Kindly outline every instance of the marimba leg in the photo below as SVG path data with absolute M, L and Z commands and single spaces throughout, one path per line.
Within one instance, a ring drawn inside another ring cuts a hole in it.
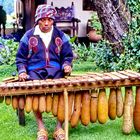
M 25 114 L 24 109 L 19 109 L 18 107 L 17 112 L 18 117 L 19 121 L 19 125 L 24 126 L 25 126 Z
M 69 123 L 68 118 L 68 93 L 67 89 L 64 89 L 64 97 L 65 111 L 65 140 L 68 140 L 68 121 Z

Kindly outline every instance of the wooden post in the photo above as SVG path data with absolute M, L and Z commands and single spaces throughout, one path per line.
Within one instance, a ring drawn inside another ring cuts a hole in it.
M 67 89 L 64 89 L 64 97 L 65 111 L 65 140 L 68 140 L 68 94 Z
M 25 116 L 24 109 L 19 109 L 18 107 L 17 113 L 19 121 L 19 125 L 24 126 L 25 126 Z

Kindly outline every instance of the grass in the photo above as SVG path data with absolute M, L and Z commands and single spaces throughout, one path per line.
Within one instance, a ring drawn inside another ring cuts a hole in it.
M 75 128 L 70 128 L 69 126 L 69 139 L 72 140 L 122 140 L 139 140 L 140 138 L 139 134 L 133 129 L 131 133 L 132 134 L 126 135 L 123 134 L 121 129 L 122 125 L 122 118 L 117 118 L 114 120 L 108 120 L 106 124 L 93 123 L 94 124 L 91 123 L 87 126 L 86 127 L 79 123 L 79 125 Z M 3 102 L 4 103 L 0 103 L 0 140 L 35 140 L 36 138 L 37 127 L 35 119 L 33 113 L 26 114 L 26 124 L 24 127 L 19 125 L 18 122 L 18 118 L 14 109 L 13 111 L 12 105 L 8 106 Z M 43 120 L 44 118 L 45 125 L 49 132 L 49 140 L 52 140 L 52 137 L 56 122 L 56 118 L 53 117 L 51 113 L 48 114 L 44 113 L 43 116 Z M 0 81 L 4 78 L 11 76 L 11 73 L 16 70 L 14 66 L 0 66 Z M 74 65 L 74 73 L 79 73 L 83 72 L 83 68 L 85 71 L 89 71 L 93 68 L 91 64 L 82 63 L 82 69 L 78 64 Z M 88 69 L 83 67 L 89 66 Z M 78 71 L 78 67 L 80 67 L 80 71 Z
M 97 66 L 95 69 L 95 64 L 92 62 L 88 62 L 84 61 L 86 62 L 73 63 L 73 72 L 75 73 L 79 72 L 78 73 L 88 72 L 93 71 L 99 71 L 97 68 L 96 70 Z
M 121 130 L 122 122 L 122 118 L 117 118 L 114 120 L 107 120 L 109 121 L 105 124 L 93 123 L 94 124 L 91 123 L 86 127 L 80 124 L 75 128 L 69 128 L 69 139 L 72 140 L 118 140 L 139 140 L 140 138 L 140 136 L 136 133 L 137 132 L 133 129 L 130 135 L 124 135 Z M 36 138 L 37 124 L 36 126 L 35 118 L 34 118 L 32 113 L 28 114 L 26 114 L 26 126 L 20 126 L 18 123 L 18 119 L 16 113 L 17 112 L 13 110 L 11 104 L 10 106 L 6 106 L 5 103 L 1 103 L 0 106 L 0 117 L 1 115 L 0 122 L 0 131 L 1 129 L 0 136 L 0 140 L 35 140 Z M 49 140 L 52 140 L 53 131 L 55 127 L 56 121 L 56 119 L 50 114 L 48 114 L 44 113 L 43 116 L 46 128 L 48 128 L 49 134 Z
M 0 68 L 0 80 L 1 82 L 4 78 L 11 77 L 13 72 L 16 72 L 16 69 L 15 65 L 11 66 L 7 65 L 1 65 Z

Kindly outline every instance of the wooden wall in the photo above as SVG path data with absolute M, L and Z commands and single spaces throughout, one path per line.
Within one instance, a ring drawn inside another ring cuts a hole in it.
M 23 13 L 24 11 L 23 16 L 24 14 L 23 19 L 23 30 L 26 31 L 30 29 L 30 28 L 34 26 L 34 19 L 35 11 L 37 7 L 39 4 L 43 4 L 46 3 L 46 0 L 21 0 L 23 4 Z

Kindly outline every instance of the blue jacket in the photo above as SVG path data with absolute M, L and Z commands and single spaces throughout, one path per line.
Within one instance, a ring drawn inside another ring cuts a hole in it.
M 71 45 L 68 39 L 64 33 L 57 28 L 55 26 L 54 28 L 51 41 L 48 48 L 46 48 L 42 40 L 38 35 L 34 35 L 34 32 L 35 28 L 33 28 L 26 32 L 23 37 L 22 37 L 20 42 L 18 52 L 17 50 L 16 61 L 17 69 L 19 74 L 23 72 L 27 72 L 28 74 L 32 71 L 34 71 L 38 72 L 43 69 L 47 70 L 47 73 L 52 75 L 53 78 L 55 78 L 56 71 L 61 73 L 59 77 L 63 77 L 63 69 L 65 65 L 72 65 L 73 55 Z M 36 44 L 30 42 L 31 38 L 37 40 L 37 44 L 35 43 Z

